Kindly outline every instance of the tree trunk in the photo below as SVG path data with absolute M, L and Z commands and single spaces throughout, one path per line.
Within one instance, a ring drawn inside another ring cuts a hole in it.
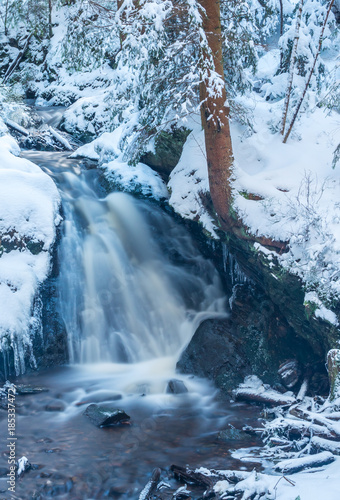
M 52 0 L 48 0 L 49 12 L 49 18 L 48 22 L 49 24 L 49 38 L 51 39 L 53 35 L 52 26 Z
M 280 37 L 282 37 L 283 33 L 284 20 L 283 7 L 283 1 L 281 0 L 279 0 L 280 6 Z M 281 47 L 280 52 L 280 72 L 284 71 L 283 70 L 283 51 Z
M 214 208 L 222 228 L 226 232 L 232 232 L 239 238 L 260 243 L 265 246 L 273 247 L 281 252 L 287 247 L 286 242 L 275 241 L 269 238 L 255 236 L 250 234 L 234 212 L 232 206 L 232 197 L 231 180 L 233 172 L 233 154 L 229 123 L 229 109 L 227 105 L 227 96 L 224 84 L 219 96 L 211 86 L 210 79 L 211 75 L 208 71 L 205 79 L 201 82 L 200 87 L 201 117 L 205 138 L 210 193 Z M 220 0 L 198 0 L 205 11 L 203 18 L 203 29 L 207 38 L 209 49 L 213 55 L 214 71 L 224 81 L 224 76 L 222 50 L 222 34 L 220 16 Z
M 16 69 L 24 56 L 26 50 L 29 44 L 29 42 L 32 36 L 32 32 L 27 38 L 25 44 L 23 48 L 19 53 L 17 57 L 10 67 L 7 70 L 4 76 L 2 83 L 5 84 Z
M 284 109 L 283 115 L 282 122 L 281 134 L 284 135 L 289 105 L 292 89 L 293 78 L 294 74 L 294 70 L 296 59 L 297 48 L 300 34 L 300 29 L 304 0 L 300 0 L 298 13 L 297 14 L 295 33 L 294 41 L 291 55 L 289 73 L 287 89 L 285 98 Z
M 201 118 L 204 132 L 207 158 L 210 193 L 215 210 L 222 223 L 223 229 L 230 231 L 235 222 L 231 214 L 232 193 L 230 183 L 233 164 L 233 155 L 229 123 L 229 110 L 226 105 L 227 97 L 224 85 L 220 95 L 216 95 L 210 87 L 209 74 L 208 76 L 200 85 Z M 215 71 L 224 82 L 222 51 L 222 37 L 220 17 L 220 0 L 198 0 L 205 10 L 205 14 L 203 18 L 203 26 L 211 53 L 213 54 Z

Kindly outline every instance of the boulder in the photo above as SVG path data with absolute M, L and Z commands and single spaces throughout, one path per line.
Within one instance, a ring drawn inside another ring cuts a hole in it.
M 148 152 L 143 155 L 140 160 L 147 165 L 160 174 L 163 178 L 167 179 L 172 171 L 178 163 L 182 153 L 184 144 L 190 132 L 191 131 L 183 127 L 181 128 L 175 128 L 171 131 L 164 131 L 160 133 L 155 142 L 155 152 Z
M 95 404 L 91 404 L 85 409 L 84 415 L 89 418 L 94 425 L 98 427 L 102 427 L 106 426 L 115 425 L 130 420 L 130 416 L 126 414 L 123 410 L 117 409 L 113 409 L 101 406 Z
M 216 386 L 228 394 L 241 383 L 246 376 L 251 374 L 256 375 L 265 383 L 271 385 L 282 382 L 278 372 L 280 366 L 288 360 L 295 358 L 301 366 L 314 363 L 315 359 L 312 350 L 308 344 L 299 338 L 275 305 L 261 290 L 256 284 L 249 281 L 234 286 L 232 307 L 229 317 L 222 319 L 210 319 L 203 321 L 194 334 L 192 339 L 178 361 L 177 368 L 181 373 L 192 374 L 213 380 Z
M 188 391 L 187 387 L 185 386 L 184 382 L 178 379 L 173 379 L 169 381 L 167 386 L 166 393 L 173 394 L 180 394 L 187 393 Z

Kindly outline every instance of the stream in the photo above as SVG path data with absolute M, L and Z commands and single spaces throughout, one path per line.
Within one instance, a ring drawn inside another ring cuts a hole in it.
M 61 194 L 63 212 L 62 235 L 58 250 L 59 275 L 57 285 L 58 312 L 66 328 L 70 365 L 20 377 L 16 382 L 45 387 L 49 390 L 38 394 L 17 396 L 17 457 L 26 456 L 33 467 L 18 479 L 15 499 L 70 498 L 74 499 L 113 498 L 138 499 L 155 466 L 167 471 L 171 464 L 216 468 L 253 468 L 254 464 L 241 462 L 231 457 L 231 450 L 260 444 L 251 437 L 221 439 L 221 430 L 254 422 L 259 413 L 249 406 L 223 400 L 209 381 L 176 373 L 176 362 L 200 323 L 206 318 L 226 316 L 226 299 L 218 274 L 213 265 L 200 254 L 187 230 L 152 201 L 140 200 L 121 192 L 105 193 L 98 169 L 84 169 L 82 161 L 68 158 L 68 153 L 24 151 L 22 156 L 34 162 L 53 178 Z M 130 415 L 132 424 L 97 428 L 82 414 L 90 402 L 112 408 L 121 408 Z M 0 458 L 0 495 L 7 491 L 6 469 L 8 453 L 4 444 Z M 175 379 L 181 381 L 188 391 L 176 394 L 168 393 L 168 382 Z M 0 416 L 0 433 L 6 434 L 6 419 L 3 411 Z M 42 110 L 46 122 L 53 123 L 53 110 Z

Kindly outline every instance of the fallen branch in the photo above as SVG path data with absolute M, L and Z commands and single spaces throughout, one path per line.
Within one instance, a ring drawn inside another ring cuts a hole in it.
M 69 151 L 73 151 L 73 149 L 68 140 L 65 138 L 54 129 L 50 126 L 49 129 L 49 131 L 55 140 L 61 144 L 65 149 Z
M 192 484 L 203 487 L 206 489 L 203 496 L 205 498 L 216 498 L 217 496 L 213 488 L 214 484 L 212 479 L 204 474 L 200 472 L 194 471 L 188 468 L 184 468 L 180 466 L 171 465 L 170 469 L 174 474 L 175 478 L 182 480 L 188 484 Z
M 5 119 L 5 123 L 10 129 L 14 130 L 22 135 L 26 136 L 26 137 L 30 135 L 28 131 L 23 127 L 19 125 L 13 121 L 9 119 L 7 119 L 6 121 Z
M 285 396 L 285 395 L 273 390 L 271 390 L 260 392 L 245 388 L 238 388 L 233 393 L 236 400 L 248 402 L 257 402 L 266 404 L 270 405 L 279 406 L 291 405 L 296 402 L 295 398 L 291 396 Z
M 12 74 L 13 74 L 17 67 L 20 63 L 23 57 L 28 46 L 30 40 L 33 34 L 31 33 L 27 38 L 25 44 L 23 48 L 19 53 L 17 57 L 10 67 L 7 70 L 3 78 L 3 84 L 7 84 L 6 83 Z
M 158 484 L 160 481 L 161 470 L 159 468 L 155 468 L 153 471 L 150 481 L 148 482 L 142 491 L 139 496 L 139 500 L 148 500 L 153 494 L 156 489 Z
M 321 415 L 305 410 L 302 410 L 296 407 L 290 410 L 288 413 L 300 419 L 310 421 L 320 426 L 325 426 L 331 434 L 340 439 L 340 432 L 338 426 L 331 421 Z
M 328 451 L 334 454 L 335 455 L 340 455 L 340 443 L 326 439 L 321 438 L 316 436 L 314 436 L 311 440 L 311 444 L 313 449 L 317 451 L 321 450 Z
M 320 467 L 331 463 L 336 459 L 332 453 L 326 451 L 315 455 L 310 455 L 303 457 L 299 458 L 295 458 L 281 461 L 276 465 L 275 470 L 286 474 L 293 474 L 301 471 L 305 469 Z

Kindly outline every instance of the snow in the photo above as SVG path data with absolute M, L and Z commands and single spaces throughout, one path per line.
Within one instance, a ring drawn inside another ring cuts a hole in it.
M 31 343 L 30 333 L 35 321 L 33 317 L 33 304 L 40 285 L 49 274 L 51 257 L 50 252 L 56 236 L 56 225 L 60 222 L 59 207 L 60 202 L 58 190 L 49 176 L 44 173 L 40 168 L 27 160 L 18 157 L 20 150 L 15 140 L 8 135 L 3 135 L 0 139 L 0 235 L 1 242 L 0 253 L 0 345 L 2 350 L 11 345 L 15 352 L 15 366 L 17 374 L 26 370 L 23 359 L 25 349 L 30 349 Z M 37 250 L 33 251 L 31 245 L 36 245 Z
M 289 242 L 289 252 L 277 257 L 283 267 L 302 278 L 307 292 L 313 290 L 318 298 L 320 307 L 314 312 L 316 316 L 337 326 L 338 320 L 327 305 L 340 296 L 340 284 L 338 271 L 340 264 L 340 206 L 339 202 L 340 172 L 338 168 L 332 168 L 333 153 L 338 144 L 339 116 L 336 112 L 317 106 L 316 93 L 308 91 L 309 112 L 302 112 L 286 145 L 282 143 L 282 137 L 278 132 L 283 109 L 283 101 L 266 101 L 267 92 L 275 90 L 275 98 L 286 90 L 282 80 L 281 90 L 271 83 L 278 78 L 287 79 L 287 75 L 272 76 L 277 68 L 277 53 L 273 51 L 264 55 L 259 62 L 259 72 L 254 78 L 260 80 L 270 82 L 261 88 L 267 90 L 263 95 L 254 92 L 238 99 L 243 106 L 252 111 L 254 133 L 250 133 L 236 122 L 232 123 L 231 129 L 235 160 L 233 191 L 235 209 L 251 233 L 277 240 Z M 249 194 L 259 196 L 259 200 L 255 201 Z M 265 248 L 258 249 L 265 253 Z
M 198 114 L 196 117 L 188 120 L 186 127 L 192 130 L 185 143 L 181 157 L 178 164 L 171 173 L 168 185 L 170 192 L 170 196 L 169 203 L 182 217 L 200 222 L 205 230 L 213 237 L 216 238 L 216 225 L 204 205 L 204 201 L 209 192 L 209 187 L 204 134 L 200 122 L 200 118 Z
M 319 462 L 325 462 L 329 463 L 334 461 L 335 459 L 334 455 L 328 451 L 324 451 L 315 455 L 310 455 L 298 458 L 284 460 L 276 464 L 275 469 L 280 472 L 284 473 L 288 471 L 293 468 L 301 469 L 306 468 L 315 467 L 315 461 Z
M 112 132 L 106 132 L 90 143 L 79 148 L 70 156 L 73 158 L 85 157 L 94 160 L 98 160 L 100 166 L 109 182 L 128 192 L 139 192 L 144 196 L 150 196 L 157 200 L 168 198 L 168 192 L 165 184 L 159 175 L 148 166 L 140 162 L 135 165 L 130 165 L 124 159 L 124 154 L 120 148 L 120 144 L 122 136 L 125 132 L 125 126 L 120 126 Z
M 18 466 L 18 468 L 17 473 L 18 477 L 23 473 L 25 472 L 26 468 L 30 465 L 28 460 L 27 457 L 24 456 L 19 459 L 17 464 Z
M 302 472 L 298 474 L 290 475 L 273 475 L 258 473 L 255 471 L 248 473 L 248 477 L 234 486 L 227 481 L 218 481 L 213 489 L 222 496 L 220 498 L 233 498 L 226 495 L 228 491 L 231 493 L 236 490 L 245 491 L 243 499 L 249 498 L 249 493 L 251 492 L 260 494 L 265 492 L 264 498 L 271 500 L 298 500 L 319 500 L 322 498 L 329 500 L 338 500 L 339 496 L 339 476 L 340 458 L 337 457 L 332 464 L 309 472 Z M 229 471 L 221 471 L 225 473 Z

